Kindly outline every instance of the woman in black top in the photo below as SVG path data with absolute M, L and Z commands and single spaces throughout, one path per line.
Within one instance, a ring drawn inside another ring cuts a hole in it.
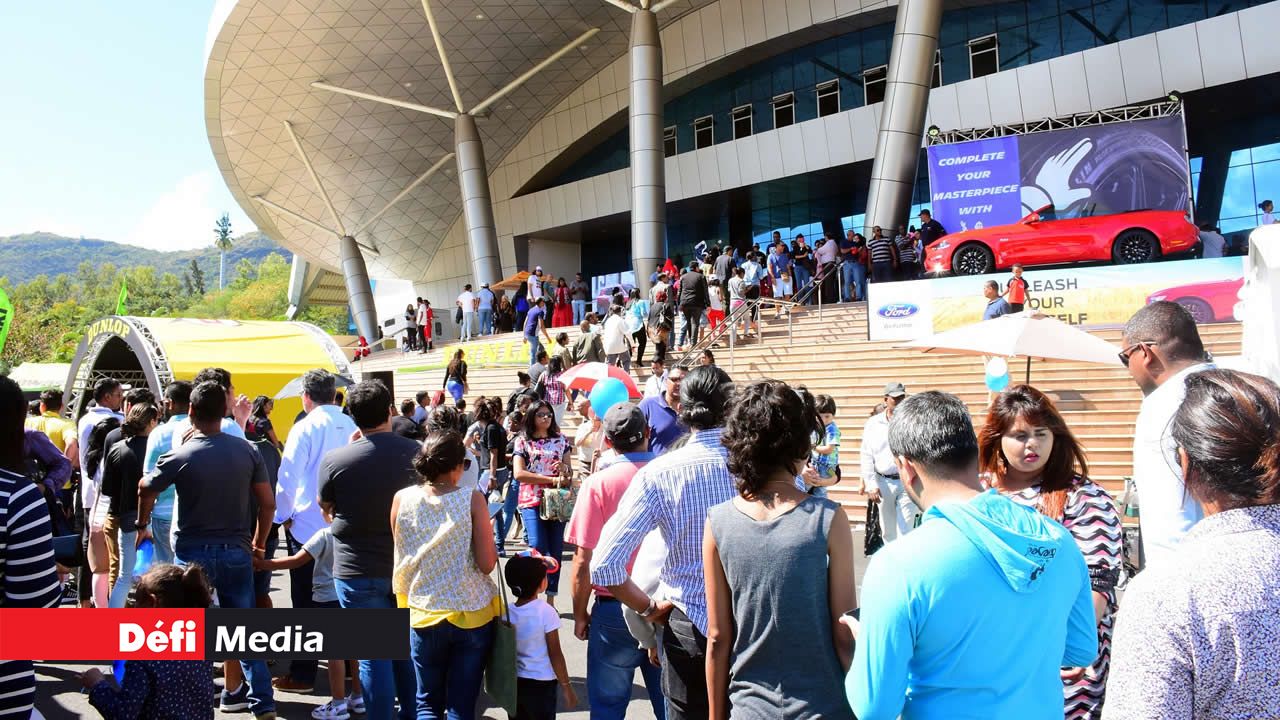
M 509 298 L 504 294 L 499 301 L 495 315 L 495 320 L 496 332 L 501 333 L 508 333 L 513 331 L 515 327 L 515 310 Z
M 108 515 L 104 528 L 109 550 L 114 585 L 107 604 L 112 608 L 124 608 L 133 579 L 137 533 L 138 484 L 142 477 L 148 436 L 158 423 L 159 413 L 156 407 L 148 402 L 133 405 L 121 429 L 123 439 L 113 445 L 104 456 L 103 467 L 102 494 L 109 498 Z
M 455 403 L 463 398 L 464 393 L 468 391 L 467 378 L 467 363 L 463 360 L 464 354 L 463 350 L 458 349 L 446 369 L 443 386 L 453 398 Z
M 283 450 L 283 444 L 278 440 L 269 416 L 274 408 L 274 400 L 264 395 L 260 395 L 255 398 L 252 406 L 250 416 L 247 421 L 244 428 L 246 439 L 254 443 L 265 440 L 278 450 Z

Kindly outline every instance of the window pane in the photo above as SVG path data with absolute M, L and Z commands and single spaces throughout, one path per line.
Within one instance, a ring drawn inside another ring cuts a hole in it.
M 980 77 L 998 72 L 998 52 L 997 41 L 994 36 L 973 41 L 969 45 L 971 76 L 975 78 Z
M 1044 20 L 1031 22 L 1029 26 L 1030 50 L 1029 61 L 1033 63 L 1048 60 L 1063 55 L 1060 28 L 1059 18 L 1051 18 Z
M 1275 200 L 1280 198 L 1280 161 L 1273 161 L 1253 165 L 1253 176 L 1255 207 L 1255 211 L 1262 212 L 1256 208 L 1256 203 L 1260 203 L 1266 200 Z
M 863 79 L 865 99 L 866 104 L 869 105 L 883 101 L 885 93 L 885 88 L 887 76 L 887 70 L 884 66 L 866 71 L 863 75 Z
M 1164 0 L 1129 0 L 1130 23 L 1132 32 L 1135 37 L 1155 32 L 1167 28 L 1168 24 Z
M 1255 215 L 1257 201 L 1254 197 L 1253 167 L 1246 165 L 1229 168 L 1226 179 L 1220 213 L 1220 218 L 1247 217 L 1251 218 Z
M 1093 14 L 1091 6 L 1066 12 L 1061 19 L 1062 36 L 1064 55 L 1092 48 L 1100 44 L 1099 40 L 1093 30 Z
M 1280 159 L 1280 143 L 1275 143 L 1256 147 L 1251 150 L 1252 160 L 1256 163 Z
M 833 82 L 818 87 L 817 91 L 818 117 L 834 114 L 840 111 L 840 91 L 838 82 Z

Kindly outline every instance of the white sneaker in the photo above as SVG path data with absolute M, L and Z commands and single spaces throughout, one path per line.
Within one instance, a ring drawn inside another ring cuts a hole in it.
M 362 696 L 358 696 L 348 695 L 346 699 L 347 707 L 350 712 L 352 713 L 364 715 L 366 712 L 365 704 Z
M 350 716 L 347 704 L 344 700 L 332 700 L 312 710 L 311 717 L 315 720 L 349 720 Z

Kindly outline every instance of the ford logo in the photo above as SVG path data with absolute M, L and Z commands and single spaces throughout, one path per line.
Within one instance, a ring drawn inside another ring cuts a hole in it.
M 882 306 L 876 313 L 883 318 L 905 318 L 915 314 L 919 311 L 919 307 L 913 304 L 907 303 L 893 303 Z

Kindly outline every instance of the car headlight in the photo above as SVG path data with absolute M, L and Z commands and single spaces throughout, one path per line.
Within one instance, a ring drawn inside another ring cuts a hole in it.
M 936 250 L 944 250 L 950 248 L 950 243 L 944 240 L 940 242 L 933 246 Z

